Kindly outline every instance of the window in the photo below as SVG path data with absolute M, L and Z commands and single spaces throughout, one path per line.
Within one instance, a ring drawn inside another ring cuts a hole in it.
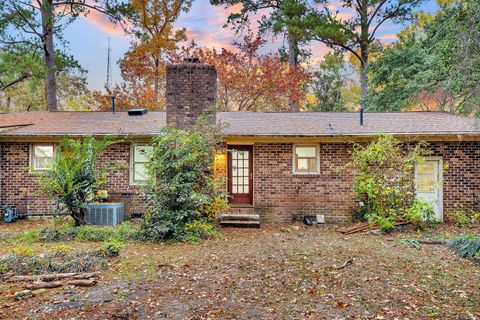
M 417 191 L 426 192 L 434 192 L 436 187 L 436 182 L 435 163 L 432 161 L 425 161 L 427 162 L 417 164 Z
M 33 144 L 31 147 L 31 167 L 37 170 L 47 170 L 50 168 L 52 160 L 54 156 L 54 144 Z
M 131 151 L 131 182 L 134 184 L 143 184 L 147 181 L 146 164 L 149 160 L 150 155 L 152 150 L 152 147 L 148 145 L 133 145 Z
M 293 172 L 297 174 L 319 174 L 319 154 L 318 150 L 319 150 L 318 146 L 314 145 L 295 145 L 294 147 Z

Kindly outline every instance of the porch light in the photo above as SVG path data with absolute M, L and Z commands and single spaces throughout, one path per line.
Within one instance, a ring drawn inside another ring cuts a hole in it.
M 334 130 L 334 128 L 330 125 L 332 124 L 329 124 L 327 130 L 327 131 L 329 134 L 333 134 Z

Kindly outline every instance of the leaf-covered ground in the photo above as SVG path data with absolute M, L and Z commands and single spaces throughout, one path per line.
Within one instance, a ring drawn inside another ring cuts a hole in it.
M 0 318 L 13 319 L 252 319 L 480 319 L 480 265 L 460 258 L 443 245 L 422 245 L 417 248 L 399 240 L 425 237 L 442 238 L 445 232 L 438 229 L 429 235 L 404 232 L 391 235 L 358 234 L 347 236 L 337 233 L 333 227 L 306 227 L 299 225 L 290 225 L 257 229 L 222 229 L 220 238 L 193 244 L 181 244 L 171 245 L 129 242 L 123 249 L 119 258 L 111 260 L 110 270 L 104 272 L 98 285 L 88 288 L 68 288 L 54 289 L 33 298 L 17 301 L 13 299 L 14 292 L 21 290 L 18 286 L 1 283 Z M 32 245 L 36 254 L 46 250 L 51 244 L 37 243 Z M 0 255 L 8 251 L 12 243 L 6 243 L 0 247 Z M 91 243 L 79 243 L 82 247 L 99 245 Z M 354 261 L 343 268 L 337 269 L 349 260 Z

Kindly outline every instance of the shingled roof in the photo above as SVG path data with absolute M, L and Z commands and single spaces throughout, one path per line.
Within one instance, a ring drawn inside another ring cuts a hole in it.
M 479 127 L 475 125 L 474 119 L 441 112 L 409 112 L 387 113 L 372 113 L 368 112 L 364 114 L 364 126 L 359 126 L 359 113 L 337 113 L 333 112 L 319 113 L 308 112 L 300 113 L 218 112 L 216 120 L 226 125 L 222 132 L 226 136 L 330 136 L 334 135 L 349 136 L 365 136 L 374 135 L 381 132 L 402 135 L 480 135 Z M 67 135 L 75 136 L 98 135 L 141 136 L 152 136 L 158 134 L 166 124 L 166 112 L 150 112 L 141 116 L 130 116 L 125 112 L 118 112 L 114 114 L 107 112 L 37 112 L 0 114 L 0 137 L 25 136 L 59 136 Z M 333 132 L 326 131 L 329 125 L 333 128 Z
M 216 117 L 229 126 L 224 131 L 225 135 L 244 136 L 323 136 L 328 135 L 367 136 L 382 133 L 388 133 L 402 135 L 439 135 L 460 134 L 464 135 L 475 134 L 480 134 L 479 128 L 476 124 L 474 119 L 443 112 L 390 112 L 378 113 L 364 112 L 364 125 L 360 127 L 359 112 L 312 112 L 290 113 L 264 113 L 242 112 L 219 112 Z M 332 134 L 326 130 L 330 125 L 333 129 Z
M 165 112 L 149 112 L 141 116 L 129 116 L 127 112 L 117 112 L 113 114 L 110 112 L 27 112 L 25 113 L 18 113 L 0 114 L 0 136 L 62 136 L 67 134 L 73 136 L 102 135 L 137 136 L 149 136 L 158 134 L 161 128 L 165 127 L 166 121 L 166 117 Z

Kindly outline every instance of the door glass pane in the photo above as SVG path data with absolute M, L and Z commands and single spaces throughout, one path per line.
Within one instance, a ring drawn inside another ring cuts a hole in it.
M 237 194 L 238 193 L 238 189 L 236 185 L 233 185 L 232 188 L 232 192 L 233 194 Z
M 423 163 L 417 165 L 417 190 L 423 192 L 434 192 L 435 190 L 436 179 L 435 174 L 435 163 L 430 161 Z

